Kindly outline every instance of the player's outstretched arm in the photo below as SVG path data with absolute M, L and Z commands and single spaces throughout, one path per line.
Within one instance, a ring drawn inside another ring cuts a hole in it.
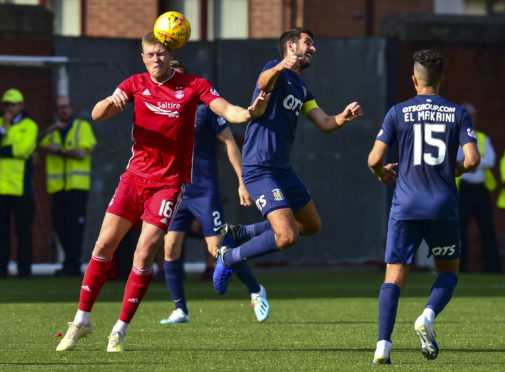
M 251 120 L 261 116 L 265 111 L 271 95 L 261 92 L 251 106 L 246 109 L 232 104 L 221 97 L 215 99 L 210 103 L 209 108 L 219 116 L 225 118 L 228 122 L 237 124 L 246 123 Z
M 306 116 L 313 123 L 321 130 L 327 133 L 330 133 L 334 131 L 342 128 L 348 123 L 362 116 L 363 116 L 363 112 L 358 102 L 354 102 L 346 106 L 346 107 L 340 114 L 333 116 L 328 116 L 323 110 L 318 107 L 316 107 L 309 111 Z
M 375 141 L 374 146 L 371 151 L 368 158 L 368 165 L 372 173 L 378 177 L 381 182 L 387 185 L 391 184 L 395 182 L 397 177 L 397 171 L 398 163 L 391 163 L 385 166 L 383 164 L 384 159 L 387 153 L 389 148 L 384 142 L 380 141 Z
M 473 171 L 477 168 L 480 162 L 480 155 L 477 146 L 475 142 L 470 142 L 465 144 L 462 148 L 464 155 L 464 162 L 457 162 L 456 167 L 456 177 L 460 176 L 464 173 Z
M 242 180 L 242 172 L 241 168 L 242 164 L 241 159 L 241 154 L 237 144 L 229 127 L 227 127 L 217 136 L 221 142 L 225 144 L 227 150 L 227 154 L 230 162 L 237 176 L 239 184 L 238 191 L 241 206 L 248 206 L 252 205 L 252 199 L 249 194 Z
M 110 96 L 98 102 L 93 109 L 92 114 L 92 119 L 96 121 L 101 121 L 109 118 L 116 114 L 125 108 L 128 102 L 128 98 L 127 94 L 119 90 Z

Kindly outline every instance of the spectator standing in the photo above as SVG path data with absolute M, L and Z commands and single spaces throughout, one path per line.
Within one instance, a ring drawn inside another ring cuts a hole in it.
M 80 276 L 81 257 L 86 216 L 87 199 L 91 183 L 91 153 L 96 143 L 95 137 L 90 123 L 83 119 L 75 117 L 73 104 L 69 96 L 59 96 L 56 100 L 56 111 L 58 119 L 41 137 L 40 148 L 46 152 L 46 184 L 47 190 L 52 196 L 52 215 L 54 228 L 65 255 L 62 269 L 54 273 L 59 276 Z
M 481 161 L 479 165 L 474 171 L 463 174 L 460 179 L 459 184 L 459 205 L 461 236 L 461 246 L 460 271 L 464 272 L 468 271 L 468 253 L 469 249 L 468 232 L 468 228 L 471 218 L 474 217 L 477 223 L 480 234 L 481 243 L 486 272 L 501 272 L 496 233 L 494 223 L 493 209 L 490 194 L 496 187 L 497 183 L 491 171 L 495 164 L 495 152 L 489 137 L 482 132 L 475 130 L 477 141 L 477 146 L 481 157 Z M 478 113 L 474 105 L 468 103 L 462 104 L 471 116 L 474 127 L 476 126 Z M 461 148 L 458 153 L 458 161 L 462 161 L 464 156 Z
M 32 275 L 31 269 L 32 257 L 32 229 L 34 207 L 32 187 L 32 155 L 36 147 L 38 128 L 36 123 L 30 119 L 24 109 L 24 96 L 18 89 L 8 89 L 2 96 L 3 111 L 0 115 L 0 278 L 7 277 L 11 245 L 10 237 L 11 227 L 11 216 L 13 212 L 18 243 L 18 252 L 17 257 L 18 273 L 19 277 L 28 277 Z

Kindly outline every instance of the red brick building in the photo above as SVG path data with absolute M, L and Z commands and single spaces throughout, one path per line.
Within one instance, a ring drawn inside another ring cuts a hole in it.
M 234 0 L 243 3 L 240 11 L 246 13 L 248 35 L 231 36 L 230 38 L 277 38 L 282 31 L 290 27 L 303 26 L 312 29 L 317 37 L 354 37 L 377 36 L 380 24 L 384 18 L 394 13 L 433 13 L 433 0 L 419 0 L 415 1 L 395 0 L 382 1 L 364 0 L 248 0 Z M 139 38 L 151 27 L 158 14 L 168 10 L 181 10 L 175 1 L 141 0 L 110 0 L 106 2 L 98 0 L 81 1 L 81 36 Z M 198 9 L 186 13 L 194 28 L 203 29 L 202 25 L 213 28 L 208 1 L 200 0 Z M 221 20 L 228 19 L 227 2 L 221 4 Z M 192 40 L 202 40 L 202 30 L 197 34 L 193 33 Z

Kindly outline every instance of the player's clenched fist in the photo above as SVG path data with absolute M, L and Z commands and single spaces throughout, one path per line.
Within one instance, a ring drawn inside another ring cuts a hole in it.
M 283 60 L 279 63 L 283 69 L 292 69 L 296 64 L 300 58 L 295 55 L 287 55 L 287 56 L 283 58 Z
M 361 107 L 358 102 L 353 102 L 347 106 L 344 110 L 344 117 L 349 121 L 354 120 L 362 116 L 363 114 Z
M 119 90 L 115 92 L 110 96 L 106 98 L 109 105 L 110 106 L 114 106 L 121 109 L 121 110 L 125 109 L 128 102 L 128 97 L 126 93 L 122 91 Z

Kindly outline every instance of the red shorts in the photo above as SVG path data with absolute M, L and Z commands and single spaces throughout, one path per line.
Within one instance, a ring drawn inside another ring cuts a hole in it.
M 121 176 L 119 184 L 110 202 L 106 212 L 118 215 L 132 222 L 135 228 L 139 227 L 142 220 L 163 230 L 167 231 L 172 218 L 175 214 L 181 202 L 185 187 L 185 183 L 178 186 L 163 185 L 158 182 L 141 177 L 127 171 Z

